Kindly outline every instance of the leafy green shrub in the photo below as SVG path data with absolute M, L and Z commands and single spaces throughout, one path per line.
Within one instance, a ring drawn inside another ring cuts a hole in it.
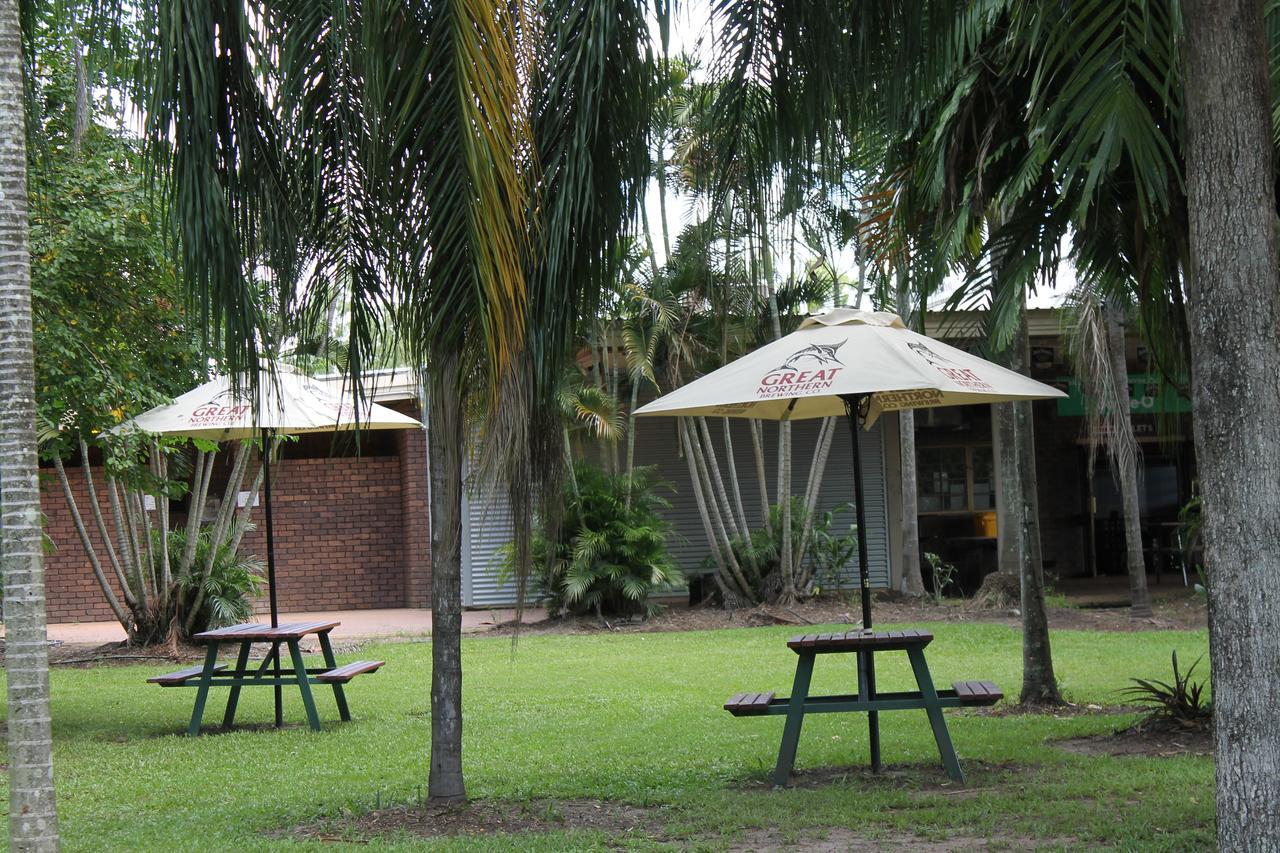
M 838 585 L 841 574 L 857 555 L 857 523 L 851 521 L 846 531 L 831 529 L 837 514 L 847 512 L 853 517 L 853 503 L 846 503 L 828 511 L 815 513 L 810 526 L 808 509 L 802 496 L 791 496 L 791 531 L 792 555 L 796 561 L 795 584 L 801 596 L 818 595 L 824 587 Z M 783 506 L 779 504 L 770 507 L 768 525 L 751 531 L 748 541 L 736 536 L 731 542 L 733 552 L 758 602 L 776 603 L 783 593 L 781 557 L 784 540 Z M 806 525 L 810 529 L 805 541 Z
M 578 462 L 564 492 L 565 509 L 558 541 L 552 543 L 541 535 L 535 537 L 533 551 L 536 580 L 547 595 L 551 615 L 594 613 L 602 618 L 607 614 L 652 614 L 658 607 L 647 599 L 657 587 L 682 582 L 682 576 L 671 561 L 666 548 L 671 525 L 657 514 L 670 504 L 654 492 L 659 485 L 652 478 L 652 469 L 636 469 L 629 484 L 625 476 L 612 476 L 586 463 Z
M 1210 723 L 1212 716 L 1212 703 L 1204 694 L 1205 682 L 1192 683 L 1191 677 L 1200 659 L 1183 673 L 1179 671 L 1176 649 L 1172 654 L 1173 683 L 1135 678 L 1129 679 L 1136 685 L 1121 692 L 1133 701 L 1152 710 L 1147 720 L 1172 723 L 1185 728 L 1203 728 Z
M 253 616 L 253 599 L 260 591 L 265 582 L 263 577 L 264 563 L 255 557 L 238 556 L 226 545 L 220 546 L 207 575 L 203 570 L 208 561 L 212 537 L 210 528 L 205 526 L 198 535 L 192 573 L 175 578 L 177 613 L 182 619 L 196 609 L 191 633 L 248 621 Z M 186 546 L 186 531 L 180 529 L 169 532 L 168 545 L 171 565 L 177 565 Z M 152 553 L 158 557 L 161 548 L 157 535 Z

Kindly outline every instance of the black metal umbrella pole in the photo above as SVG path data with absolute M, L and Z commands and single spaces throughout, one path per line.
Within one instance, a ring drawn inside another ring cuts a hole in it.
M 859 434 L 862 415 L 860 410 L 869 395 L 861 394 L 840 395 L 845 405 L 847 421 L 850 429 L 853 461 L 855 500 L 855 513 L 858 545 L 860 592 L 863 630 L 872 630 L 871 594 L 869 572 L 869 560 L 865 516 L 865 499 Z M 877 773 L 881 768 L 881 756 L 878 717 L 878 711 L 868 711 L 869 741 L 872 769 Z M 859 664 L 865 673 L 869 696 L 875 696 L 875 675 L 873 654 L 869 651 L 859 651 Z
M 278 614 L 274 543 L 270 460 L 272 433 L 271 429 L 263 428 L 261 432 L 262 438 L 263 481 L 264 495 L 270 618 L 271 628 L 278 628 Z M 271 651 L 273 676 L 276 680 L 274 687 L 274 713 L 275 725 L 278 729 L 283 726 L 282 704 L 282 689 L 279 683 L 280 676 L 279 643 L 274 643 Z

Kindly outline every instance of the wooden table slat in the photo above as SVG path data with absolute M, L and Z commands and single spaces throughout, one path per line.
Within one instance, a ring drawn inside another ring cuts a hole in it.
M 342 624 L 337 621 L 316 621 L 283 624 L 275 628 L 265 624 L 249 623 L 210 630 L 194 635 L 194 639 L 201 641 L 267 641 L 299 639 L 308 634 L 328 631 Z

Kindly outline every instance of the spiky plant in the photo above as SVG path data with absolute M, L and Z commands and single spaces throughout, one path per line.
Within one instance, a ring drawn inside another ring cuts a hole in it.
M 1212 703 L 1205 692 L 1205 682 L 1192 682 L 1192 674 L 1199 663 L 1200 657 L 1184 672 L 1180 672 L 1176 650 L 1172 652 L 1173 683 L 1152 679 L 1130 678 L 1134 685 L 1121 691 L 1129 699 L 1151 711 L 1146 721 L 1166 723 L 1190 729 L 1197 729 L 1209 726 L 1212 720 Z
M 637 468 L 631 477 L 610 475 L 596 467 L 580 462 L 573 468 L 577 490 L 566 490 L 564 514 L 558 539 L 551 541 L 540 535 L 534 542 L 534 555 L 539 567 L 539 581 L 547 596 L 551 613 L 611 615 L 651 615 L 658 607 L 648 599 L 656 589 L 678 583 L 683 579 L 666 550 L 671 525 L 657 513 L 670 504 L 655 491 L 662 486 L 654 480 L 652 469 Z

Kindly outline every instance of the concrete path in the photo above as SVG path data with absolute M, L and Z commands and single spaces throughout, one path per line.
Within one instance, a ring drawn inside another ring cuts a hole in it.
M 377 637 L 417 637 L 430 635 L 432 626 L 431 611 L 426 609 L 389 609 L 282 613 L 279 622 L 336 621 L 343 623 L 334 633 L 335 640 Z M 117 621 L 49 624 L 48 638 L 66 643 L 95 644 L 123 641 L 127 635 Z M 463 615 L 463 633 L 483 632 L 492 629 L 497 624 L 515 619 L 515 609 L 495 610 L 464 610 Z M 523 617 L 525 622 L 536 622 L 546 618 L 545 609 L 527 608 Z M 268 616 L 259 613 L 256 617 L 266 623 Z

